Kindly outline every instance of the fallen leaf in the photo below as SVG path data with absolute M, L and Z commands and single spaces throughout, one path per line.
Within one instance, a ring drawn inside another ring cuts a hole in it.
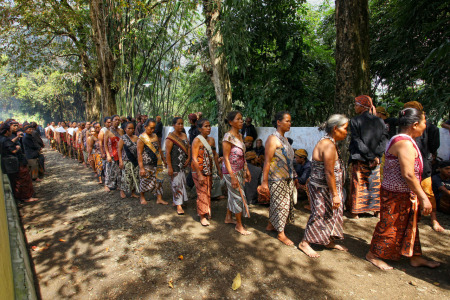
M 414 281 L 410 281 L 409 284 L 413 286 L 417 286 L 417 285 Z
M 108 246 L 105 250 L 105 252 L 108 252 L 109 250 Z
M 84 226 L 82 225 L 80 225 L 76 227 L 78 230 L 83 230 L 84 228 Z
M 183 255 L 179 255 L 178 258 L 179 260 L 183 260 L 184 259 Z
M 67 241 L 63 239 L 59 239 L 60 242 L 65 242 Z
M 67 225 L 71 223 L 67 221 L 62 223 L 64 224 L 62 225 Z
M 33 246 L 31 247 L 33 251 L 40 252 L 41 252 L 48 249 L 48 246 L 39 247 L 37 246 Z
M 145 247 L 141 247 L 136 249 L 138 251 L 142 251 L 144 248 Z
M 171 278 L 168 283 L 169 287 L 173 289 L 174 288 L 173 283 L 173 279 Z
M 237 290 L 241 285 L 241 276 L 239 272 L 234 279 L 232 284 L 232 288 L 233 290 Z
M 433 284 L 437 286 L 441 285 L 440 284 L 439 282 L 434 282 Z

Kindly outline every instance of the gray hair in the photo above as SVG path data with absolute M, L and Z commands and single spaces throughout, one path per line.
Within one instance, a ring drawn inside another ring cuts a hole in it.
M 349 120 L 345 115 L 339 114 L 332 114 L 326 122 L 322 123 L 319 127 L 319 131 L 324 131 L 328 134 L 331 134 L 335 126 L 339 128 L 346 124 Z

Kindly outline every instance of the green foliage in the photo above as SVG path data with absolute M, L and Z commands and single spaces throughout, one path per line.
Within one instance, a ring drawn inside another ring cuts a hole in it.
M 399 104 L 414 100 L 421 102 L 427 112 L 427 116 L 436 121 L 448 115 L 450 104 L 449 74 L 450 70 L 450 34 L 449 19 L 450 3 L 446 1 L 404 0 L 373 0 L 371 4 L 371 70 L 376 89 L 381 90 L 379 102 L 398 108 Z

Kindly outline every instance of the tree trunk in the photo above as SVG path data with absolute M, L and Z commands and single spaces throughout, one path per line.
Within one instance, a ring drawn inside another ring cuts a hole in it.
M 83 83 L 84 88 L 85 92 L 85 100 L 86 121 L 99 120 L 103 117 L 102 113 L 101 100 L 101 86 L 100 82 L 96 79 L 92 79 L 87 83 Z
M 93 37 L 96 47 L 97 62 L 101 78 L 101 96 L 103 107 L 103 115 L 110 116 L 117 113 L 117 109 L 115 100 L 116 88 L 114 85 L 114 72 L 116 61 L 108 42 L 106 19 L 104 12 L 103 0 L 90 0 L 90 16 L 92 25 Z
M 335 112 L 350 116 L 354 115 L 354 98 L 359 95 L 364 94 L 369 95 L 370 91 L 369 58 L 369 25 L 368 0 L 355 0 L 351 1 L 341 0 L 335 0 L 336 22 L 336 53 L 335 57 L 336 63 L 335 109 Z
M 221 33 L 217 26 L 220 16 L 221 0 L 203 0 L 203 10 L 205 15 L 206 33 L 208 39 L 209 51 L 212 72 L 211 79 L 214 85 L 217 102 L 219 135 L 219 139 L 221 140 L 226 130 L 225 117 L 232 108 L 232 99 L 231 86 L 225 55 L 218 52 L 219 47 L 221 47 L 223 43 L 223 38 Z

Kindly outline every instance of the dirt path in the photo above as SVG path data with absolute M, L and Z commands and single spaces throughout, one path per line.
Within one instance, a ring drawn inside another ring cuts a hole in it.
M 178 216 L 172 206 L 156 205 L 154 195 L 147 206 L 140 206 L 138 199 L 120 199 L 118 192 L 105 193 L 95 182 L 91 172 L 72 160 L 63 159 L 57 152 L 45 151 L 49 175 L 35 188 L 42 201 L 22 207 L 20 211 L 30 249 L 38 278 L 42 299 L 290 299 L 377 299 L 381 298 L 396 299 L 450 299 L 450 217 L 440 214 L 438 216 L 447 230 L 444 234 L 435 233 L 429 226 L 429 218 L 424 218 L 419 228 L 424 255 L 444 264 L 437 270 L 410 267 L 406 259 L 393 263 L 395 270 L 383 273 L 364 260 L 377 218 L 363 218 L 357 221 L 345 219 L 345 239 L 343 244 L 349 248 L 349 254 L 315 247 L 322 257 L 313 261 L 295 248 L 284 246 L 264 230 L 268 216 L 268 207 L 251 205 L 251 218 L 244 220 L 253 235 L 245 237 L 235 232 L 233 226 L 223 224 L 227 201 L 212 202 L 213 219 L 210 228 L 201 227 L 196 217 L 194 192 L 191 197 L 184 216 Z M 297 245 L 301 240 L 309 214 L 302 210 L 296 210 L 295 224 L 287 226 L 286 233 Z M 230 287 L 237 273 L 241 274 L 242 286 L 234 292 Z M 166 179 L 164 199 L 171 200 L 171 193 Z

